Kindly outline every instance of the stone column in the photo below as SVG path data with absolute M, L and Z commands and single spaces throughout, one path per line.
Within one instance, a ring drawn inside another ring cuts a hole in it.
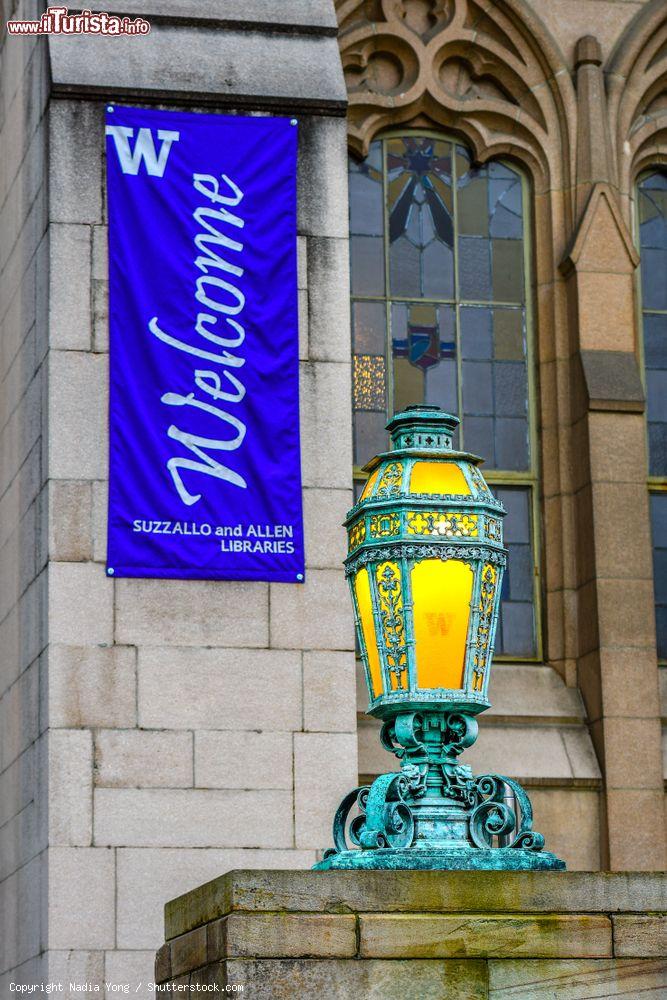
M 562 269 L 567 278 L 571 327 L 577 359 L 570 382 L 573 417 L 572 437 L 578 446 L 576 498 L 578 606 L 578 677 L 604 778 L 607 829 L 603 841 L 603 866 L 613 869 L 662 869 L 666 857 L 657 661 L 655 635 L 643 393 L 636 354 L 637 338 L 634 286 L 638 255 L 619 207 L 607 153 L 606 112 L 598 43 L 590 36 L 579 41 L 576 54 L 579 122 L 577 165 L 578 225 Z

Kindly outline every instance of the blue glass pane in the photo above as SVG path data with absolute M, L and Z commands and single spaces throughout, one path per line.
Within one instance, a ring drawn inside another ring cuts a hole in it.
M 459 327 L 462 357 L 467 360 L 472 359 L 491 359 L 493 355 L 492 330 L 492 310 L 485 307 L 460 307 L 459 316 Z
M 508 565 L 504 579 L 501 598 L 501 643 L 496 642 L 496 653 L 519 657 L 536 655 L 536 635 L 534 597 L 534 557 L 531 528 L 530 501 L 531 492 L 529 488 L 521 487 L 512 488 L 493 486 L 493 490 L 508 511 L 504 521 L 504 538 L 508 553 Z
M 667 477 L 667 424 L 663 423 L 648 423 L 649 451 L 649 474 L 653 476 L 663 477 Z
M 495 423 L 495 468 L 513 471 L 523 471 L 529 468 L 528 425 L 527 419 L 497 417 Z
M 384 271 L 384 252 L 383 241 L 381 237 L 351 236 L 350 241 L 351 273 L 351 284 L 352 294 L 364 296 L 383 295 L 385 286 Z
M 647 368 L 667 369 L 667 315 L 645 313 L 643 318 L 644 330 L 644 351 L 645 363 Z
M 354 234 L 383 236 L 384 221 L 381 142 L 374 142 L 368 157 L 361 164 L 350 157 L 349 166 L 350 233 Z
M 648 369 L 646 373 L 647 407 L 647 417 L 650 422 L 667 422 L 667 370 Z
M 384 355 L 386 351 L 386 310 L 383 302 L 355 302 L 352 307 L 353 335 L 353 347 L 355 354 Z
M 484 361 L 464 361 L 462 365 L 463 397 L 464 415 L 492 415 L 494 412 L 492 364 Z
M 667 659 L 667 493 L 655 493 L 650 495 L 650 506 L 652 527 L 654 583 L 656 607 L 656 619 L 658 654 L 660 659 Z
M 667 310 L 667 249 L 655 249 L 641 247 L 642 301 L 644 309 L 659 310 Z
M 482 301 L 490 301 L 492 297 L 491 266 L 491 253 L 490 242 L 486 239 L 478 237 L 463 237 L 459 238 L 459 285 L 461 298 Z
M 494 377 L 495 411 L 498 416 L 506 416 L 525 417 L 527 410 L 527 379 L 525 365 L 521 363 L 511 362 L 500 362 L 493 365 Z

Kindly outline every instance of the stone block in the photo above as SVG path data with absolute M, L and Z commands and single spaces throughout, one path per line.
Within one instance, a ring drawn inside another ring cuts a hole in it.
M 51 224 L 49 231 L 50 246 L 49 293 L 49 343 L 52 348 L 61 350 L 88 351 L 91 345 L 91 231 L 89 226 L 77 225 Z
M 357 744 L 355 734 L 294 733 L 294 767 L 296 847 L 322 849 L 331 846 L 333 817 L 343 797 L 357 785 Z
M 653 718 L 608 718 L 604 720 L 605 743 L 605 778 L 607 788 L 632 789 L 661 787 L 663 782 L 663 772 L 660 748 L 661 740 L 661 720 L 657 716 Z M 630 744 L 633 748 L 632 757 L 628 757 L 627 748 Z M 639 731 L 641 738 L 637 738 Z
M 136 725 L 136 651 L 130 647 L 60 646 L 54 644 L 49 647 L 49 723 L 51 727 L 130 727 Z
M 334 568 L 342 573 L 342 564 L 347 552 L 347 538 L 342 523 L 353 502 L 352 490 L 304 489 L 303 494 L 306 564 L 306 568 Z
M 111 987 L 106 995 L 110 997 L 121 995 L 118 991 L 129 985 L 129 995 L 144 1000 L 155 997 L 156 993 L 154 986 L 154 953 L 149 950 L 116 950 L 105 953 L 105 981 Z
M 16 758 L 20 756 L 39 735 L 39 675 L 38 662 L 34 663 L 24 671 L 0 699 L 0 731 L 2 738 L 0 745 L 0 771 L 4 771 Z
M 577 275 L 579 337 L 581 348 L 587 350 L 627 351 L 634 352 L 634 315 L 633 274 L 582 272 Z
M 261 912 L 287 910 L 295 912 L 435 913 L 485 912 L 498 913 L 599 913 L 608 914 L 667 910 L 667 877 L 662 871 L 620 872 L 384 871 L 330 872 L 324 874 L 301 871 L 245 871 L 230 872 L 169 903 L 165 911 L 165 932 L 168 939 L 233 911 Z
M 106 563 L 107 557 L 107 526 L 108 504 L 108 481 L 92 482 L 92 546 L 93 552 L 92 557 L 94 561 Z
M 288 584 L 271 584 L 271 611 L 270 620 L 271 647 L 278 649 L 329 649 L 350 650 L 354 649 L 354 628 L 352 607 L 346 582 L 342 570 L 312 570 L 307 573 L 305 583 L 299 586 Z
M 115 638 L 117 642 L 141 645 L 160 643 L 165 646 L 171 645 L 261 647 L 268 645 L 268 585 L 255 582 L 238 582 L 119 579 L 116 583 L 116 619 Z
M 351 351 L 349 289 L 349 252 L 347 239 L 312 236 L 308 238 L 308 258 L 307 262 L 308 290 L 309 358 L 313 361 L 327 361 L 349 363 Z
M 601 774 L 599 765 L 588 729 L 584 727 L 563 727 L 560 732 L 571 768 L 573 778 L 600 778 Z
M 189 94 L 191 101 L 202 100 L 233 107 L 249 103 L 253 108 L 277 105 L 283 114 L 292 115 L 297 108 L 332 108 L 342 114 L 347 101 L 338 47 L 335 37 L 307 31 L 278 31 L 270 35 L 271 58 L 267 59 L 267 34 L 260 30 L 249 30 L 247 23 L 227 24 L 224 30 L 190 23 L 173 24 L 153 22 L 150 45 L 132 36 L 118 36 L 113 51 L 103 44 L 108 40 L 100 35 L 89 35 L 84 53 L 76 47 L 76 37 L 63 34 L 49 36 L 49 53 L 53 84 L 59 88 L 75 87 L 104 94 L 153 93 L 172 103 Z M 141 59 L 137 60 L 137 41 L 141 49 Z M 217 72 L 221 64 L 225 66 L 224 75 Z M 101 137 L 96 130 L 96 138 L 101 145 Z
M 330 1000 L 347 1000 L 351 997 L 397 1000 L 415 999 L 424 1000 L 440 1000 L 444 997 L 471 1000 L 488 1000 L 486 963 L 474 960 L 458 961 L 361 961 L 353 959 L 312 960 L 307 959 L 267 960 L 231 960 L 226 963 L 227 983 L 243 984 L 254 1000 L 293 1000 L 296 983 L 301 994 L 310 997 L 322 996 Z
M 309 731 L 330 732 L 356 732 L 356 709 L 354 693 L 355 660 L 353 652 L 336 652 L 308 651 L 303 653 L 303 675 L 304 729 Z
M 77 100 L 73 101 L 54 101 L 49 106 L 49 208 L 51 221 L 71 223 L 100 223 L 102 219 L 102 153 L 104 146 L 104 104 Z
M 489 717 L 496 715 L 566 718 L 573 720 L 586 718 L 581 698 L 576 688 L 567 687 L 556 671 L 549 666 L 494 663 L 491 673 L 489 693 L 493 705 L 484 715 Z
M 609 866 L 612 870 L 661 871 L 667 867 L 663 839 L 655 836 L 655 831 L 660 829 L 664 819 L 664 793 L 662 787 L 650 789 L 624 788 L 620 789 L 610 788 L 606 794 L 609 836 Z M 629 823 L 627 817 L 641 817 L 641 821 Z M 646 907 L 646 909 L 667 909 L 666 907 Z
M 667 917 L 663 914 L 648 914 L 635 916 L 619 915 L 612 916 L 614 956 L 622 958 L 651 958 L 656 957 L 667 958 Z
M 93 563 L 77 563 L 51 562 L 49 566 L 49 638 L 51 642 L 74 646 L 109 644 L 113 643 L 113 580 L 106 577 L 102 567 Z
M 588 789 L 548 787 L 532 787 L 528 789 L 534 812 L 534 827 L 545 836 L 546 847 L 566 862 L 569 871 L 591 872 L 599 870 L 601 863 L 600 851 L 601 805 L 601 794 L 597 788 Z M 568 816 L 568 823 L 563 822 L 563 816 Z
M 139 651 L 138 680 L 139 725 L 146 728 L 223 729 L 244 729 L 250 723 L 259 730 L 295 730 L 301 728 L 301 654 L 296 652 L 275 650 L 181 649 L 144 648 Z
M 602 646 L 641 648 L 651 646 L 654 626 L 654 602 L 653 585 L 651 580 L 629 580 L 601 579 L 597 582 L 599 635 Z M 622 607 L 623 613 L 618 613 Z
M 48 798 L 49 802 L 48 815 L 49 845 L 88 847 L 92 842 L 92 780 L 93 776 L 92 735 L 89 730 L 60 730 L 48 732 Z
M 274 790 L 129 789 L 112 788 L 96 788 L 94 795 L 94 843 L 114 846 L 177 847 L 234 847 L 285 848 L 293 845 L 293 805 L 291 792 Z
M 49 851 L 48 876 L 48 947 L 54 949 L 95 950 L 115 947 L 115 859 L 113 851 L 103 847 L 51 847 Z
M 325 958 L 352 957 L 356 954 L 356 917 L 352 914 L 245 914 L 235 913 L 226 917 L 226 953 L 211 957 L 220 958 L 272 958 L 317 957 Z M 183 938 L 176 938 L 172 943 L 172 957 L 174 945 Z
M 604 701 L 605 713 L 606 717 L 625 716 L 637 718 L 654 716 L 660 714 L 660 710 L 656 693 L 656 657 L 653 649 L 614 649 L 604 648 L 600 653 L 600 662 L 599 675 Z M 658 670 L 659 679 L 664 675 L 667 680 L 667 671 Z M 666 706 L 663 715 L 667 714 Z
M 86 481 L 62 481 L 52 480 L 49 485 L 49 556 L 56 561 L 86 561 L 92 557 L 92 484 Z
M 316 859 L 314 851 L 248 849 L 172 849 L 159 847 L 117 849 L 118 867 L 117 884 L 118 906 L 118 948 L 157 948 L 164 939 L 163 909 L 167 901 L 217 877 L 224 872 L 240 868 L 291 869 L 312 867 Z
M 206 964 L 207 958 L 207 933 L 205 927 L 200 927 L 177 938 L 170 942 L 172 976 L 176 976 L 190 972 Z
M 92 267 L 91 290 L 92 324 L 92 340 L 93 350 L 100 352 L 108 352 L 109 344 L 108 313 L 108 231 L 106 226 L 95 226 L 92 230 Z
M 292 734 L 288 732 L 257 732 L 231 731 L 203 732 L 194 733 L 194 762 L 195 786 L 205 788 L 291 789 L 293 780 L 292 749 Z
M 101 355 L 70 351 L 51 351 L 49 363 L 49 477 L 53 479 L 105 479 L 107 474 L 108 428 L 108 357 Z
M 64 992 L 57 995 L 68 999 L 77 997 L 77 993 L 71 992 L 69 988 L 70 984 L 78 984 L 89 983 L 93 987 L 97 986 L 99 995 L 104 996 L 105 968 L 105 957 L 103 951 L 63 950 L 50 950 L 45 955 L 47 973 L 44 977 L 44 982 L 62 983 L 64 987 Z
M 643 447 L 638 447 L 637 442 L 643 442 L 645 433 L 644 417 L 640 414 L 594 411 L 588 413 L 587 424 L 590 446 L 591 477 L 596 482 L 632 483 L 643 482 L 647 476 L 646 456 Z
M 100 729 L 95 734 L 95 783 L 96 787 L 177 788 L 191 787 L 193 782 L 193 737 L 191 733 L 158 731 Z
M 303 485 L 307 487 L 350 489 L 352 481 L 351 376 L 349 363 L 322 363 L 308 362 L 300 365 L 301 452 Z
M 338 237 L 346 240 L 348 234 L 348 196 L 347 161 L 348 155 L 346 122 L 344 118 L 328 118 L 316 116 L 301 116 L 299 127 L 298 215 L 298 231 L 301 235 Z
M 488 1000 L 552 1000 L 555 996 L 560 1000 L 589 1000 L 593 998 L 636 1000 L 638 996 L 662 995 L 667 984 L 667 979 L 664 962 L 608 959 L 604 960 L 491 960 L 488 964 Z
M 298 289 L 298 327 L 299 361 L 308 361 L 308 344 L 309 340 L 308 333 L 308 294 L 306 289 Z
M 557 958 L 603 958 L 612 956 L 611 922 L 608 917 L 597 915 L 498 915 L 475 913 L 446 916 L 434 915 L 360 914 L 360 956 L 364 958 L 455 958 L 460 957 Z
M 477 774 L 488 771 L 511 775 L 520 779 L 527 777 L 572 777 L 572 770 L 559 729 L 555 727 L 486 725 L 482 720 L 480 739 L 466 753 L 466 761 Z
M 652 579 L 652 555 L 649 526 L 648 492 L 644 483 L 594 483 L 592 498 L 595 523 L 595 540 L 596 572 L 599 577 L 643 579 Z M 632 544 L 628 544 L 626 525 L 634 525 Z

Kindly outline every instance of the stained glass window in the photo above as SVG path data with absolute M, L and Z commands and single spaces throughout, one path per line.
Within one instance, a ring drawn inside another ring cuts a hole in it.
M 350 159 L 350 232 L 353 344 L 354 455 L 357 481 L 361 478 L 360 466 L 388 445 L 384 425 L 391 414 L 413 403 L 434 403 L 460 416 L 462 423 L 456 444 L 485 458 L 485 473 L 501 494 L 508 511 L 508 529 L 512 534 L 512 574 L 505 583 L 497 653 L 509 657 L 533 659 L 539 656 L 535 457 L 531 437 L 531 399 L 528 279 L 524 241 L 526 231 L 524 181 L 518 172 L 502 162 L 476 165 L 466 148 L 443 137 L 411 132 L 374 141 L 365 160 Z
M 667 172 L 654 171 L 642 178 L 638 185 L 638 220 L 641 261 L 640 267 L 646 402 L 648 431 L 649 487 L 652 491 L 651 504 L 658 655 L 661 660 L 667 660 Z

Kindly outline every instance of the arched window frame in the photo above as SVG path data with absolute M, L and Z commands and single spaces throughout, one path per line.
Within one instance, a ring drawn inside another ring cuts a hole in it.
M 646 314 L 667 316 L 667 310 L 645 309 L 643 300 L 642 271 L 641 262 L 635 273 L 636 291 L 637 323 L 638 336 L 637 344 L 640 367 L 640 372 L 645 398 L 647 398 L 646 359 L 644 318 Z M 632 223 L 636 246 L 641 256 L 641 244 L 639 198 L 639 184 L 654 173 L 661 173 L 667 178 L 667 162 L 657 162 L 649 165 L 643 165 L 636 173 L 632 187 Z M 667 504 L 667 474 L 662 476 L 652 475 L 650 471 L 650 458 L 648 428 L 648 416 L 646 422 L 646 447 L 647 487 L 649 495 L 649 503 L 652 495 L 664 495 Z M 658 664 L 667 667 L 667 657 L 658 651 Z M 655 561 L 654 527 L 652 522 L 651 527 L 652 532 L 651 549 Z
M 499 654 L 494 657 L 498 662 L 523 663 L 544 663 L 543 616 L 542 537 L 540 503 L 540 455 L 537 410 L 537 363 L 535 348 L 534 277 L 532 187 L 528 173 L 522 165 L 505 157 L 494 157 L 492 161 L 509 166 L 521 180 L 524 231 L 523 240 L 527 383 L 528 387 L 527 414 L 530 464 L 527 471 L 484 469 L 485 478 L 492 486 L 523 487 L 529 490 L 529 512 L 533 562 L 533 601 L 535 620 L 535 656 Z M 403 299 L 414 302 L 416 297 L 390 295 L 388 239 L 388 201 L 384 197 L 384 245 L 385 289 L 384 296 L 367 296 L 351 295 L 351 302 L 384 300 L 386 309 L 385 371 L 387 411 L 389 417 L 393 396 L 393 372 L 389 314 L 390 302 Z M 454 196 L 454 299 L 418 299 L 429 303 L 453 305 L 456 313 L 457 369 L 457 391 L 459 414 L 463 413 L 462 390 L 462 355 L 459 338 L 459 313 L 462 306 L 481 306 L 491 304 L 481 300 L 461 299 L 459 294 L 458 247 L 458 199 Z M 472 158 L 474 154 L 466 140 L 444 130 L 405 127 L 380 131 L 372 141 L 404 137 L 408 135 L 431 138 L 465 147 Z M 354 465 L 355 494 L 367 477 L 360 466 Z M 383 191 L 387 191 L 386 145 L 383 150 Z M 515 302 L 492 301 L 494 306 L 517 306 Z M 454 156 L 453 188 L 457 181 Z M 359 161 L 359 156 L 350 150 L 350 156 Z

